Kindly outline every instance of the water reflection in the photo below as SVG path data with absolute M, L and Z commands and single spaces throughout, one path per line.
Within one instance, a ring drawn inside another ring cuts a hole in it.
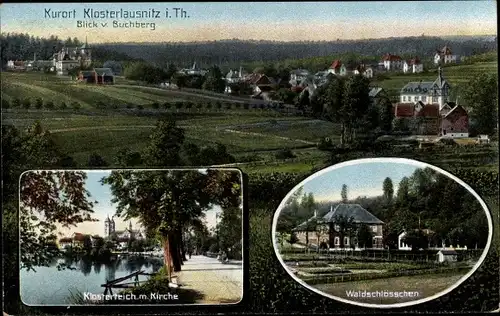
M 123 256 L 115 256 L 110 259 L 105 261 L 98 261 L 85 257 L 67 257 L 56 260 L 48 267 L 37 267 L 35 272 L 31 271 L 21 270 L 21 296 L 24 302 L 28 304 L 65 304 L 70 295 L 69 290 L 73 292 L 88 292 L 102 294 L 105 289 L 100 285 L 107 281 L 125 276 L 138 270 L 142 270 L 148 273 L 157 272 L 163 265 L 163 260 L 159 258 Z M 66 265 L 67 269 L 57 269 L 60 264 Z M 141 276 L 139 280 L 146 280 L 148 276 Z
M 153 258 L 137 257 L 113 258 L 104 262 L 90 259 L 91 258 L 81 257 L 83 258 L 70 259 L 66 258 L 64 262 L 67 266 L 76 268 L 85 276 L 89 275 L 93 269 L 96 274 L 101 274 L 101 270 L 104 266 L 106 277 L 109 280 L 114 279 L 116 271 L 124 271 L 128 273 L 132 273 L 139 270 L 151 270 L 155 272 L 159 270 L 163 264 L 162 259 Z

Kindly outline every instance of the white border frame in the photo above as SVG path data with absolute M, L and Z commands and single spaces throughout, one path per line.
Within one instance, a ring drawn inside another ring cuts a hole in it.
M 272 238 L 274 251 L 279 261 L 288 274 L 297 282 L 306 288 L 325 297 L 345 303 L 363 307 L 383 309 L 406 307 L 415 305 L 431 301 L 451 292 L 471 276 L 483 263 L 491 247 L 493 232 L 493 226 L 491 214 L 486 204 L 482 199 L 470 186 L 460 179 L 448 172 L 431 164 L 415 160 L 403 158 L 363 158 L 339 163 L 321 170 L 308 177 L 293 188 L 283 199 L 273 217 L 272 230 Z M 279 216 L 286 203 L 293 193 L 301 186 L 319 176 L 343 167 L 371 163 L 395 163 L 412 165 L 422 168 L 430 168 L 454 180 L 470 192 L 480 203 L 486 215 L 488 222 L 488 238 L 486 246 L 481 256 L 472 269 L 458 280 L 455 284 L 448 288 L 429 297 L 407 302 L 391 304 L 378 304 L 364 303 L 346 299 L 323 292 L 308 284 L 295 275 L 286 265 L 278 249 L 278 242 L 276 236 L 276 228 Z
M 142 171 L 146 172 L 155 171 L 200 171 L 211 170 L 234 171 L 239 172 L 241 183 L 241 205 L 240 205 L 242 220 L 242 228 L 241 235 L 243 243 L 242 244 L 242 263 L 241 267 L 242 271 L 241 290 L 240 300 L 238 302 L 230 303 L 206 304 L 202 303 L 184 304 L 26 304 L 23 300 L 21 293 L 21 275 L 19 275 L 19 286 L 20 290 L 19 297 L 22 303 L 27 306 L 34 307 L 74 307 L 89 306 L 87 307 L 101 306 L 105 308 L 108 306 L 156 306 L 160 307 L 179 306 L 228 306 L 240 304 L 244 297 L 245 271 L 245 254 L 244 239 L 245 233 L 244 192 L 245 188 L 243 172 L 239 168 L 233 167 L 209 167 L 174 168 L 156 169 L 135 169 L 131 168 L 107 169 L 33 169 L 24 171 L 19 178 L 19 205 L 18 212 L 19 246 L 18 250 L 19 258 L 19 267 L 21 264 L 21 254 L 20 235 L 21 231 L 20 227 L 21 189 L 21 179 L 25 173 L 46 171 L 57 172 L 74 172 L 97 173 L 117 171 Z

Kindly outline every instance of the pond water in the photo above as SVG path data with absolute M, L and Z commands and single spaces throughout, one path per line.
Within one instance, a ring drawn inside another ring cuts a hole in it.
M 21 298 L 24 303 L 28 305 L 54 305 L 77 304 L 71 298 L 73 294 L 88 292 L 95 294 L 104 294 L 104 287 L 100 286 L 108 280 L 111 280 L 128 275 L 138 270 L 143 270 L 148 273 L 157 272 L 163 265 L 163 260 L 159 258 L 127 257 L 119 257 L 106 263 L 93 261 L 88 259 L 59 259 L 59 262 L 63 262 L 75 269 L 57 270 L 58 262 L 54 261 L 49 267 L 35 267 L 35 271 L 20 270 L 20 286 Z M 139 276 L 140 281 L 147 280 L 148 276 Z M 132 278 L 121 283 L 133 282 Z M 120 289 L 113 289 L 113 293 L 118 293 Z

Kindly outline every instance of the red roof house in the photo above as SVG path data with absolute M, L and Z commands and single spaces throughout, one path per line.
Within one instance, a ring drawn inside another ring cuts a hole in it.
M 441 123 L 441 136 L 462 137 L 468 137 L 469 123 L 469 119 L 467 111 L 461 106 L 457 105 L 442 118 Z
M 400 61 L 403 59 L 399 56 L 390 54 L 387 54 L 382 57 L 383 62 L 384 61 Z
M 330 69 L 338 69 L 340 68 L 342 64 L 340 60 L 335 60 L 330 67 Z

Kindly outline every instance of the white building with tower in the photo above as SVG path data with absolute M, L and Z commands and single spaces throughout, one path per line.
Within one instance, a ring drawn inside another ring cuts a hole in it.
M 53 54 L 53 61 L 56 71 L 58 75 L 67 75 L 70 70 L 78 67 L 85 68 L 90 67 L 92 60 L 91 48 L 88 44 L 86 39 L 85 43 L 80 47 L 71 47 L 73 48 L 64 47 L 57 53 Z

